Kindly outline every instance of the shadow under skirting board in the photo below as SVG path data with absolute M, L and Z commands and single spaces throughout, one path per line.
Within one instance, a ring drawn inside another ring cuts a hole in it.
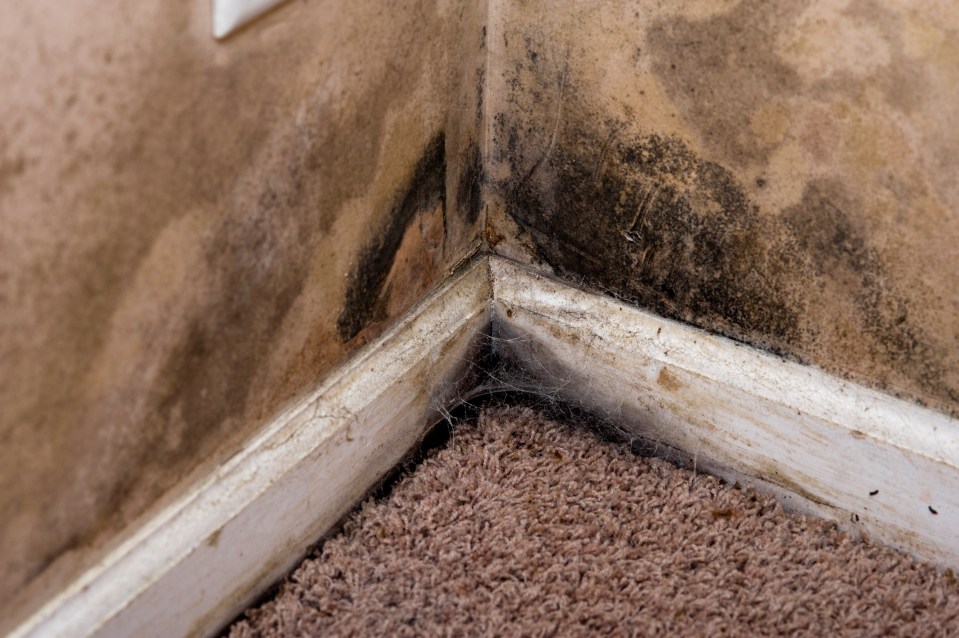
M 571 286 L 501 258 L 484 256 L 450 279 L 405 318 L 320 384 L 307 398 L 264 428 L 240 453 L 155 518 L 15 631 L 14 636 L 209 635 L 221 627 L 287 570 L 420 441 L 426 429 L 448 408 L 481 386 L 491 391 L 510 388 L 540 392 L 589 410 L 630 438 L 694 467 L 774 493 L 791 509 L 817 514 L 945 566 L 959 568 L 959 422 L 944 415 L 841 380 L 827 374 Z M 496 368 L 475 373 L 488 362 Z

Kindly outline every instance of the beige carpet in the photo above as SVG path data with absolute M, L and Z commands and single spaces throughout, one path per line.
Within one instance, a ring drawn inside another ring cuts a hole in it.
M 495 408 L 455 430 L 451 441 L 399 481 L 386 499 L 366 501 L 350 518 L 343 529 L 291 575 L 272 599 L 249 611 L 229 629 L 229 636 L 560 635 L 881 635 L 926 636 L 959 635 L 959 589 L 952 571 L 943 573 L 889 549 L 851 539 L 824 521 L 785 514 L 774 500 L 676 467 L 662 460 L 638 458 L 618 444 L 606 442 L 585 429 L 551 422 L 525 408 Z

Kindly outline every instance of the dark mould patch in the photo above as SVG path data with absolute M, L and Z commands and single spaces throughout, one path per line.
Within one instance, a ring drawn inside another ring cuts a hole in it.
M 345 342 L 350 340 L 368 325 L 381 318 L 384 311 L 382 294 L 383 288 L 406 231 L 419 213 L 430 211 L 440 204 L 446 211 L 446 169 L 445 134 L 439 133 L 429 143 L 415 168 L 411 179 L 386 216 L 385 225 L 372 234 L 372 239 L 360 250 L 356 265 L 349 276 L 343 308 L 337 320 L 337 328 L 340 339 Z
M 486 74 L 485 67 L 481 66 L 476 70 L 476 96 L 475 100 L 476 104 L 475 115 L 477 121 L 482 121 L 483 117 L 485 90 Z
M 730 336 L 757 335 L 770 347 L 797 338 L 799 307 L 776 285 L 790 262 L 768 252 L 768 225 L 730 172 L 720 165 L 697 157 L 680 139 L 652 134 L 628 138 L 570 130 L 548 155 L 536 159 L 532 168 L 518 166 L 507 192 L 507 212 L 531 237 L 536 255 L 556 270 L 631 302 L 652 309 L 663 315 L 711 327 L 725 327 Z M 523 137 L 510 131 L 510 140 Z
M 470 140 L 467 150 L 463 158 L 463 162 L 460 168 L 457 191 L 457 208 L 466 214 L 466 221 L 471 225 L 475 223 L 479 217 L 483 203 L 482 192 L 484 180 L 484 173 L 480 148 L 475 141 Z
M 830 180 L 812 180 L 806 184 L 800 204 L 782 210 L 782 218 L 800 250 L 805 262 L 803 270 L 813 280 L 828 288 L 828 293 L 849 301 L 862 341 L 868 349 L 867 355 L 870 359 L 918 381 L 924 390 L 938 396 L 946 397 L 953 403 L 959 401 L 959 392 L 945 381 L 946 375 L 940 354 L 932 347 L 923 327 L 910 320 L 908 299 L 896 288 L 887 275 L 881 257 L 854 221 L 859 217 L 848 212 L 860 210 L 859 204 L 849 198 L 841 184 Z
M 589 95 L 589 82 L 569 74 L 566 60 L 532 55 L 537 43 L 530 39 L 507 73 L 509 111 L 493 115 L 493 161 L 503 164 L 508 177 L 490 185 L 501 196 L 506 213 L 519 228 L 532 260 L 546 264 L 558 275 L 639 306 L 801 362 L 814 362 L 831 371 L 925 403 L 948 408 L 959 403 L 959 391 L 949 374 L 948 357 L 911 307 L 909 292 L 896 280 L 860 221 L 868 216 L 867 206 L 841 181 L 827 177 L 807 180 L 799 203 L 780 210 L 762 210 L 750 195 L 767 186 L 767 176 L 754 177 L 744 184 L 729 165 L 717 160 L 724 152 L 700 154 L 683 138 L 646 131 L 639 115 L 612 115 Z

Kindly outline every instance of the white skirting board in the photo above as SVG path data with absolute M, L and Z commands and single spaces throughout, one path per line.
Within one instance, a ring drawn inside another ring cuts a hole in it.
M 844 526 L 943 565 L 959 568 L 959 422 L 945 415 L 842 380 L 820 371 L 643 311 L 603 295 L 588 293 L 496 258 L 491 263 L 495 303 L 493 336 L 502 355 L 523 365 L 541 390 L 605 416 L 625 434 L 643 438 L 667 455 L 678 453 L 685 464 L 775 493 L 787 507 L 836 520 Z
M 18 637 L 135 636 L 139 638 L 208 635 L 216 631 L 293 566 L 300 557 L 417 444 L 432 420 L 463 392 L 461 380 L 470 375 L 470 362 L 489 326 L 490 286 L 487 263 L 482 259 L 464 273 L 451 279 L 412 314 L 365 348 L 301 402 L 268 425 L 233 458 L 160 514 L 12 633 Z
M 701 470 L 769 490 L 794 509 L 819 514 L 945 566 L 959 567 L 959 421 L 725 339 L 558 281 L 501 258 L 479 258 L 317 387 L 308 397 L 263 428 L 242 451 L 166 509 L 14 631 L 14 636 L 207 636 L 219 629 L 287 570 L 416 445 L 430 423 L 449 406 L 475 389 L 465 381 L 478 364 L 492 324 L 492 347 L 523 371 L 515 380 L 495 374 L 483 384 L 521 382 L 607 417 L 612 425 Z

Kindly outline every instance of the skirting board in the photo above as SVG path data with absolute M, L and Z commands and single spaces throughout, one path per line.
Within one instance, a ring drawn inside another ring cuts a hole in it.
M 533 381 L 537 389 L 606 417 L 615 427 L 691 467 L 772 492 L 791 510 L 815 514 L 944 566 L 959 567 L 959 422 L 945 415 L 842 380 L 821 371 L 643 311 L 603 295 L 588 293 L 497 258 L 491 261 L 495 303 L 493 337 L 502 357 L 523 364 L 519 383 Z
M 475 392 L 476 385 L 534 390 L 587 408 L 621 430 L 694 467 L 775 493 L 787 507 L 820 515 L 945 566 L 959 567 L 959 422 L 944 415 L 841 380 L 824 373 L 577 288 L 498 257 L 483 257 L 454 277 L 302 401 L 269 424 L 234 457 L 156 517 L 13 632 L 15 636 L 205 636 L 217 631 L 287 570 L 416 445 L 428 426 L 450 405 Z M 510 364 L 489 372 L 487 379 L 472 376 L 489 348 Z
M 139 637 L 208 636 L 246 607 L 263 590 L 289 570 L 305 552 L 417 444 L 429 426 L 449 404 L 461 396 L 472 369 L 470 364 L 489 329 L 491 289 L 486 259 L 480 259 L 461 275 L 454 276 L 410 315 L 364 349 L 299 403 L 271 422 L 234 457 L 155 518 L 12 633 L 16 637 L 135 636 Z

